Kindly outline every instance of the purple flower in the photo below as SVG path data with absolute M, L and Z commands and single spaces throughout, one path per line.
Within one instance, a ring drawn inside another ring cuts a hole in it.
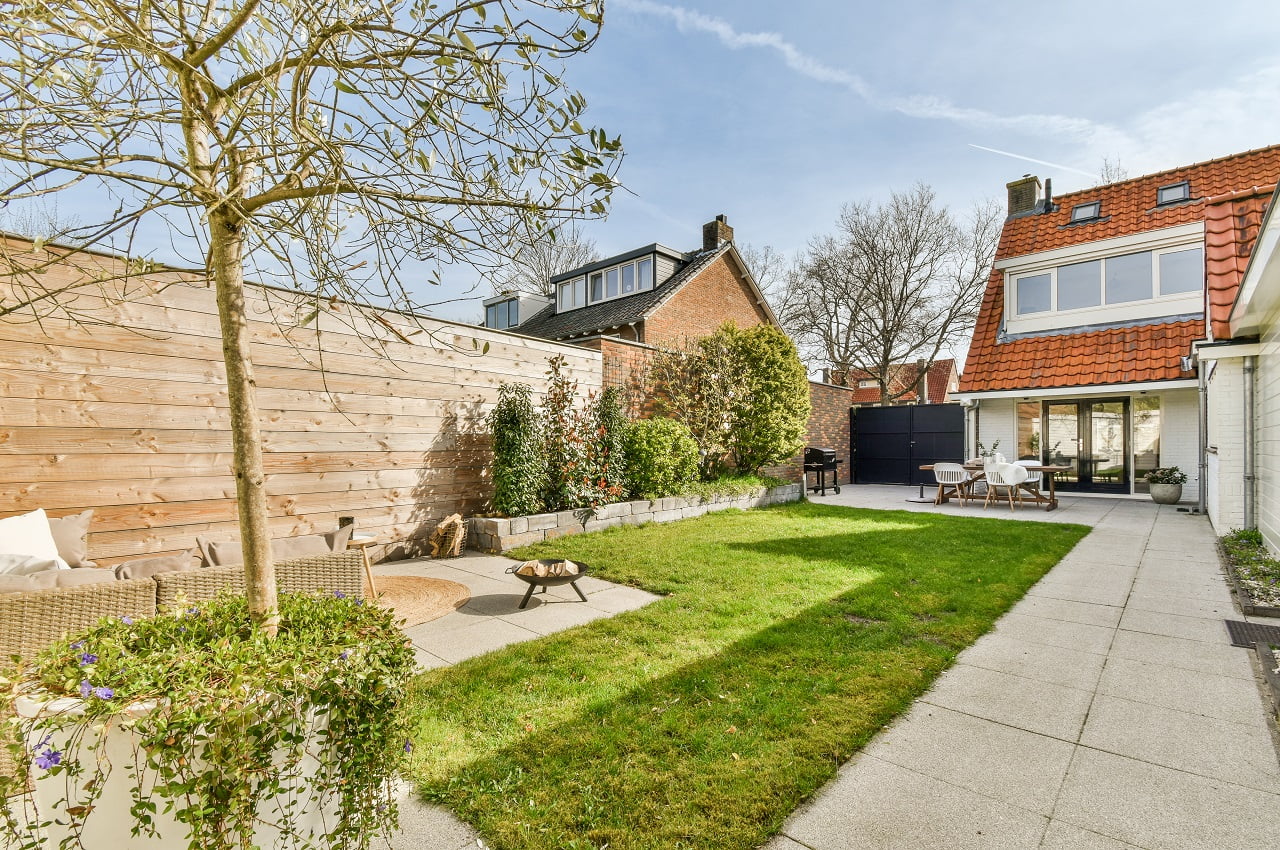
M 120 618 L 122 623 L 126 625 L 131 625 L 135 622 L 130 616 L 124 616 Z
M 410 740 L 406 739 L 405 743 L 403 748 L 405 753 L 411 753 L 413 748 L 413 744 Z
M 100 686 L 92 689 L 93 696 L 103 700 L 111 700 L 114 696 L 114 690 L 108 687 Z
M 70 649 L 75 650 L 81 649 L 84 645 L 84 641 L 76 641 L 70 644 Z
M 338 599 L 342 599 L 346 598 L 346 593 L 339 591 L 334 591 L 333 593 L 334 597 Z
M 86 652 L 81 654 L 80 659 L 80 666 L 85 666 L 95 664 L 100 658 L 95 654 Z
M 191 615 L 199 615 L 199 608 L 194 606 L 188 609 L 187 613 Z
M 355 604 L 358 606 L 363 606 L 365 600 L 363 599 L 358 599 Z
M 344 661 L 348 659 L 349 655 L 349 651 L 344 650 L 339 656 L 340 660 Z
M 62 757 L 61 752 L 47 748 L 35 756 L 35 765 L 43 770 L 48 770 L 60 763 Z
M 82 698 L 87 699 L 90 695 L 92 693 L 93 687 L 90 682 L 87 680 L 82 680 L 79 686 L 79 691 Z

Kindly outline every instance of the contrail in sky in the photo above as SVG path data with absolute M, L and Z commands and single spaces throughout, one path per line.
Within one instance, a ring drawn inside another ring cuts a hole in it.
M 980 145 L 969 143 L 969 147 L 1012 158 L 1071 172 L 1093 178 L 1097 178 L 1098 174 L 1068 166 L 1017 154 Z

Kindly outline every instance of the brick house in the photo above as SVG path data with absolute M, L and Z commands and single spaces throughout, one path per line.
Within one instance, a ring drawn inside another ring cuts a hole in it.
M 938 359 L 923 369 L 923 361 L 912 363 L 890 364 L 889 391 L 898 396 L 889 403 L 894 404 L 941 404 L 951 401 L 951 394 L 959 389 L 959 375 L 954 359 Z M 825 378 L 829 384 L 853 388 L 852 402 L 854 406 L 879 405 L 881 400 L 878 380 L 869 372 L 859 370 L 851 372 L 836 370 L 827 370 Z
M 1280 146 L 1272 146 L 1056 197 L 1032 175 L 1008 184 L 1009 210 L 956 398 L 967 404 L 967 450 L 998 440 L 1006 456 L 1068 465 L 1057 486 L 1064 491 L 1122 494 L 1146 492 L 1145 471 L 1175 464 L 1191 475 L 1183 500 L 1197 500 L 1207 474 L 1201 468 L 1200 380 L 1230 383 L 1230 375 L 1196 363 L 1196 342 L 1220 338 L 1247 259 L 1256 240 L 1262 211 L 1280 175 Z M 1205 426 L 1213 429 L 1212 405 Z
M 703 226 L 701 248 L 683 252 L 655 243 L 564 272 L 550 279 L 555 296 L 544 301 L 534 310 L 528 297 L 510 293 L 485 300 L 487 325 L 491 315 L 512 332 L 586 347 L 602 353 L 604 385 L 632 390 L 655 350 L 711 334 L 724 322 L 732 320 L 740 327 L 779 323 L 733 241 L 733 231 L 722 214 Z M 827 385 L 811 384 L 810 438 L 837 449 L 847 464 L 849 391 L 844 388 L 814 389 Z

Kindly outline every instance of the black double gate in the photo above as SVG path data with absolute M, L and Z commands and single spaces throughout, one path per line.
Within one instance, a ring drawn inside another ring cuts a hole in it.
M 933 484 L 932 472 L 920 471 L 919 466 L 942 461 L 961 462 L 964 452 L 964 412 L 959 404 L 853 407 L 850 412 L 850 444 L 854 483 L 899 484 Z

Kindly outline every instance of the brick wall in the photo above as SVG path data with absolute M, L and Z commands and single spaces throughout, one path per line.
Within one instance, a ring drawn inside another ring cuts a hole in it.
M 841 463 L 839 467 L 838 482 L 842 484 L 851 483 L 849 411 L 856 389 L 809 381 L 811 407 L 804 447 L 816 447 L 833 449 Z M 803 453 L 785 466 L 773 469 L 769 473 L 788 480 L 798 480 L 802 472 Z
M 655 350 L 650 346 L 613 337 L 595 337 L 577 343 L 583 347 L 600 352 L 602 356 L 602 388 L 612 387 L 620 389 L 626 394 L 628 412 L 634 419 L 648 414 L 651 405 L 644 379 L 649 361 Z
M 680 344 L 686 339 L 709 335 L 726 321 L 733 320 L 740 327 L 749 327 L 770 322 L 768 316 L 727 255 L 721 255 L 644 321 L 644 342 L 654 345 Z

